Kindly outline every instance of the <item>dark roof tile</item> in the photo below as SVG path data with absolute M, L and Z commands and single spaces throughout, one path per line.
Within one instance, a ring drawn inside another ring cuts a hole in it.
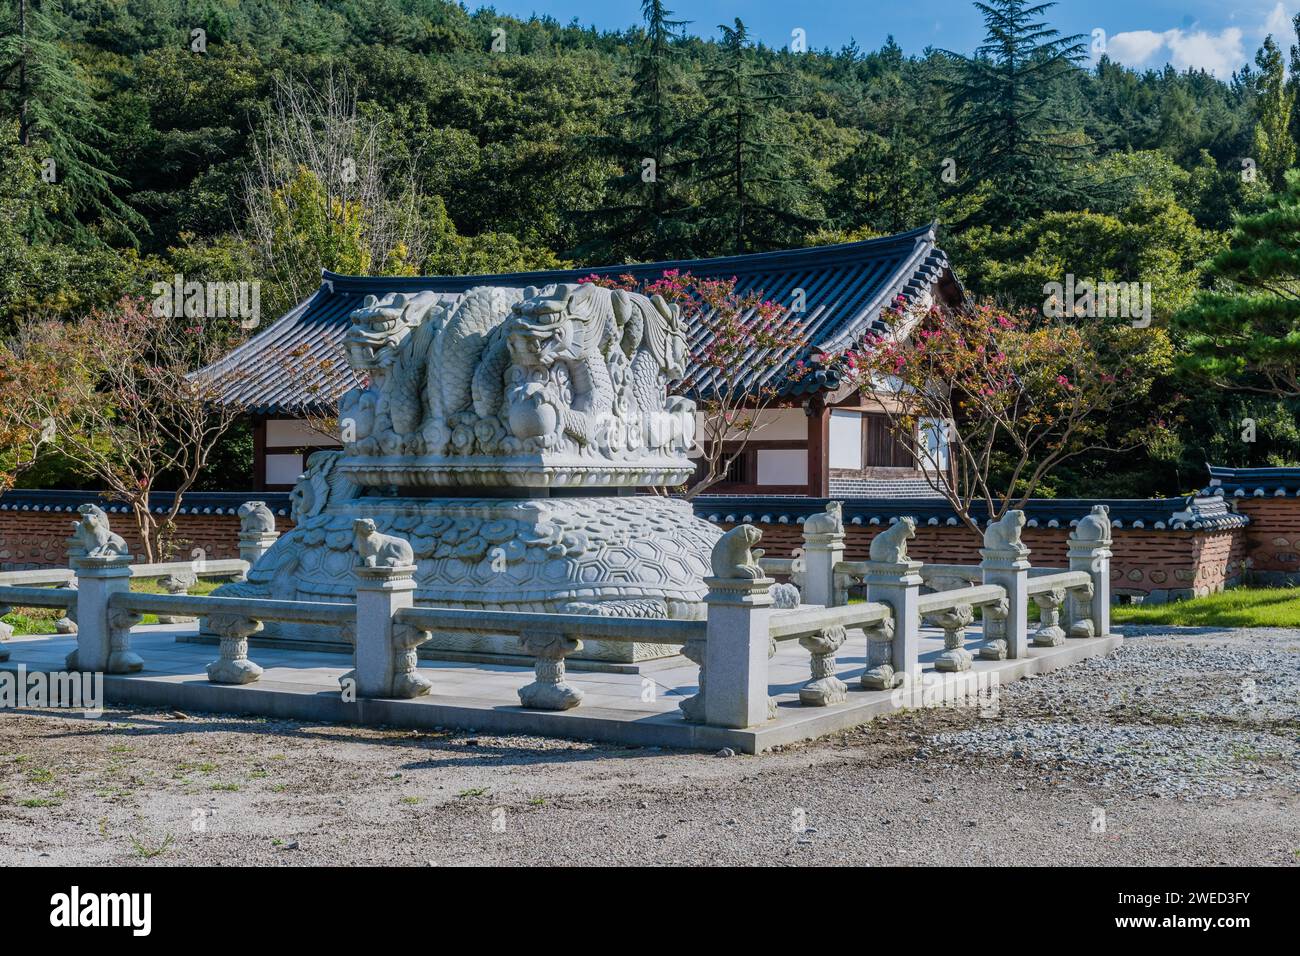
M 912 302 L 939 285 L 941 295 L 960 296 L 960 288 L 942 251 L 935 246 L 934 225 L 897 235 L 852 243 L 729 257 L 491 275 L 414 277 L 357 277 L 324 272 L 320 289 L 297 307 L 203 372 L 227 379 L 223 400 L 244 405 L 253 414 L 300 414 L 313 407 L 321 411 L 357 382 L 340 347 L 352 313 L 364 296 L 430 290 L 455 295 L 480 285 L 523 287 L 573 281 L 593 274 L 615 277 L 625 274 L 649 281 L 674 268 L 700 277 L 736 278 L 739 293 L 761 290 L 767 298 L 789 306 L 796 288 L 803 288 L 806 308 L 802 322 L 809 345 L 755 370 L 787 394 L 797 396 L 840 386 L 839 368 L 814 365 L 813 355 L 839 352 L 859 343 L 868 329 L 880 330 L 880 310 L 899 295 Z M 709 375 L 687 375 L 688 392 L 709 391 Z M 812 367 L 796 381 L 777 381 L 799 360 Z M 692 348 L 702 345 L 703 329 L 692 329 Z

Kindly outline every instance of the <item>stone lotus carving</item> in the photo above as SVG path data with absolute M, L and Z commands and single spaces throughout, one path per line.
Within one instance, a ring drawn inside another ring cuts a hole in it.
M 661 299 L 589 284 L 559 284 L 541 290 L 480 287 L 445 302 L 433 293 L 368 298 L 354 314 L 345 344 L 351 366 L 369 382 L 345 394 L 339 403 L 345 443 L 344 469 L 363 484 L 434 485 L 624 485 L 683 482 L 692 470 L 684 456 L 694 439 L 694 404 L 684 397 L 667 397 L 667 386 L 684 376 L 687 356 L 685 324 L 677 308 Z
M 714 577 L 726 580 L 761 580 L 765 575 L 757 559 L 763 555 L 764 550 L 752 548 L 762 537 L 761 530 L 751 525 L 740 525 L 723 534 L 714 546 L 711 556 L 711 567 Z
M 869 557 L 872 562 L 896 564 L 908 563 L 907 541 L 915 537 L 916 521 L 910 517 L 902 517 L 894 524 L 874 537 L 870 542 Z
M 356 549 L 362 566 L 368 568 L 388 568 L 409 567 L 414 564 L 414 553 L 410 542 L 398 537 L 377 532 L 375 520 L 368 518 L 356 518 L 353 523 Z
M 275 532 L 275 516 L 263 501 L 249 501 L 240 506 L 237 513 L 241 523 L 241 534 L 266 534 Z
M 984 548 L 989 550 L 1008 551 L 1019 551 L 1026 550 L 1021 540 L 1021 534 L 1026 522 L 1024 510 L 1009 510 L 998 520 L 989 524 L 984 533 Z
M 127 554 L 127 546 L 125 540 L 119 535 L 111 531 L 107 514 L 94 504 L 86 503 L 77 508 L 82 519 L 74 523 L 74 530 L 71 543 L 79 553 L 91 558 L 106 558 L 117 557 Z
M 774 608 L 782 610 L 797 609 L 801 602 L 801 594 L 799 588 L 793 583 L 778 583 L 772 585 L 769 590 L 773 603 Z

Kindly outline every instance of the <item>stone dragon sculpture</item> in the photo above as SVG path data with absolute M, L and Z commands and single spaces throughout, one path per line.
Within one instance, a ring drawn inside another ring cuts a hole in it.
M 379 299 L 369 295 L 352 317 L 344 343 L 350 365 L 366 384 L 344 394 L 339 408 L 346 454 L 356 456 L 507 456 L 553 452 L 618 459 L 640 453 L 683 453 L 694 435 L 694 405 L 684 397 L 666 398 L 667 385 L 684 377 L 688 355 L 686 325 L 678 309 L 662 299 L 587 283 L 566 283 L 540 288 L 478 287 L 459 296 L 395 293 Z

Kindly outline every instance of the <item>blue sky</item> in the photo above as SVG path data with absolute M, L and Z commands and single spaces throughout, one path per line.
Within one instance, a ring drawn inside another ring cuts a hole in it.
M 1179 68 L 1204 68 L 1223 78 L 1252 58 L 1267 32 L 1279 37 L 1285 51 L 1294 40 L 1289 18 L 1300 9 L 1300 0 L 1238 0 L 1234 2 L 1147 0 L 1063 0 L 1049 12 L 1050 22 L 1064 33 L 1093 34 L 1094 29 L 1105 31 L 1105 47 L 1111 58 L 1135 67 L 1159 67 L 1168 62 Z M 757 38 L 771 45 L 788 45 L 793 29 L 804 29 L 809 47 L 838 49 L 853 36 L 863 49 L 877 48 L 891 32 L 907 53 L 919 52 L 928 45 L 967 52 L 980 41 L 983 26 L 978 12 L 967 0 L 910 0 L 886 3 L 879 0 L 814 0 L 801 3 L 785 0 L 668 0 L 668 6 L 683 18 L 692 20 L 691 31 L 716 37 L 716 26 L 740 16 Z M 620 29 L 640 21 L 640 0 L 494 0 L 497 11 L 523 17 L 535 13 L 606 29 Z M 465 0 L 472 9 L 480 4 Z

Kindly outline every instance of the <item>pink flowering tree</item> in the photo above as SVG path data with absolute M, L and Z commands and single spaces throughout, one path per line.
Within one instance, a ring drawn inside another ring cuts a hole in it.
M 108 498 L 130 505 L 146 563 L 166 559 L 174 548 L 173 529 L 184 497 L 209 463 L 219 441 L 242 411 L 236 405 L 216 403 L 222 383 L 191 375 L 229 351 L 239 341 L 238 323 L 158 316 L 144 299 L 125 297 L 111 307 L 69 323 L 37 321 L 23 325 L 0 359 L 21 373 L 27 387 L 19 425 L 44 432 L 46 449 L 60 455 L 99 484 Z M 159 487 L 175 489 L 168 511 L 158 514 L 149 509 L 149 493 Z
M 1171 371 L 1172 351 L 1164 332 L 1105 320 L 1051 320 L 1031 312 L 1011 312 L 983 302 L 956 309 L 936 306 L 919 313 L 900 300 L 884 313 L 890 331 L 867 338 L 861 349 L 838 357 L 849 369 L 866 401 L 880 407 L 895 438 L 907 449 L 931 486 L 947 500 L 968 529 L 982 536 L 981 523 L 971 514 L 976 503 L 993 519 L 1025 504 L 1063 463 L 1080 456 L 1131 448 L 1149 440 L 1161 424 L 1151 421 L 1117 436 L 1112 423 L 1121 409 L 1142 407 L 1156 378 Z
M 694 395 L 697 405 L 697 443 L 701 463 L 694 482 L 684 491 L 687 498 L 695 497 L 722 480 L 750 442 L 772 419 L 766 413 L 779 401 L 781 384 L 804 376 L 804 363 L 791 361 L 807 345 L 802 325 L 782 306 L 764 297 L 762 291 L 737 292 L 737 278 L 712 279 L 668 269 L 659 278 L 640 285 L 630 274 L 615 278 L 592 276 L 582 280 L 662 298 L 680 307 L 691 331 L 691 363 L 683 388 Z

